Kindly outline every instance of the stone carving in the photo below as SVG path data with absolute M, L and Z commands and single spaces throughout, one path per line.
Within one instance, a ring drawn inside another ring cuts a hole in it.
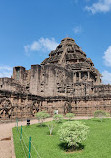
M 0 100 L 0 119 L 1 117 L 5 118 L 9 118 L 10 119 L 12 112 L 12 105 L 10 100 L 5 98 L 4 98 Z
M 70 110 L 72 110 L 71 103 L 72 102 L 66 101 L 64 105 L 64 114 L 69 113 L 73 112 Z

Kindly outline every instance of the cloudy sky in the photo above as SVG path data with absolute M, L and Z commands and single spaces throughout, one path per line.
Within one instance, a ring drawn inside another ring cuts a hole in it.
M 51 50 L 55 49 L 58 44 L 63 38 L 68 37 L 74 38 L 76 42 L 82 49 L 87 55 L 87 57 L 91 58 L 97 68 L 103 76 L 103 83 L 111 83 L 111 0 L 17 0 L 0 0 L 0 62 L 0 77 L 10 77 L 12 73 L 12 68 L 19 65 L 27 68 L 25 69 L 30 69 L 31 64 L 39 64 L 47 57 Z

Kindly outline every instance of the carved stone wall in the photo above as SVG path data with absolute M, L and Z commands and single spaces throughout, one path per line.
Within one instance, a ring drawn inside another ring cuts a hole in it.
M 6 91 L 0 91 L 0 119 L 8 119 L 25 118 L 31 118 L 35 117 L 35 113 L 36 113 L 39 111 L 45 110 L 46 111 L 53 115 L 55 110 L 58 110 L 59 114 L 66 114 L 67 112 L 71 112 L 75 113 L 76 116 L 93 116 L 94 112 L 97 110 L 103 110 L 109 112 L 111 115 L 111 95 L 103 95 L 95 96 L 97 95 L 90 96 L 86 96 L 66 97 L 62 96 L 54 97 L 41 97 L 34 95 L 29 94 L 17 93 Z
M 104 96 L 98 97 L 94 96 L 90 98 L 91 97 L 87 97 L 87 99 L 85 96 L 81 98 L 78 97 L 74 98 L 65 98 L 61 97 L 57 98 L 45 98 L 45 100 L 42 104 L 42 109 L 43 109 L 53 114 L 54 110 L 58 110 L 58 112 L 62 114 L 66 114 L 67 112 L 71 112 L 75 113 L 76 116 L 93 116 L 95 111 L 98 110 L 103 110 L 110 113 L 111 115 L 111 95 L 109 96 Z
M 18 81 L 17 81 L 12 78 L 0 78 L 0 90 L 6 90 L 14 92 L 16 91 L 17 92 L 23 92 L 28 93 L 29 92 L 26 88 L 26 86 L 25 86 Z
M 30 89 L 30 93 L 37 95 L 44 96 L 59 96 L 66 95 L 66 93 L 70 93 L 67 91 L 71 89 L 68 88 L 72 87 L 73 81 L 73 73 L 69 71 L 64 69 L 64 68 L 53 65 L 47 65 L 43 66 L 37 65 L 33 65 L 31 68 L 31 72 Z
M 0 91 L 0 119 L 8 119 L 23 118 L 34 117 L 36 112 L 40 111 L 41 110 L 42 102 L 42 98 L 38 96 L 30 95 L 32 94 L 16 93 L 8 91 Z

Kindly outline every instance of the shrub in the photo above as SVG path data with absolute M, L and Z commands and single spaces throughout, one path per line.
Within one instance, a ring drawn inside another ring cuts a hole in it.
M 49 124 L 47 125 L 49 129 L 50 135 L 52 135 L 53 130 L 55 126 L 54 122 L 51 121 L 47 123 Z
M 67 113 L 66 116 L 70 121 L 74 116 L 74 114 L 72 113 Z
M 110 114 L 104 111 L 98 110 L 94 112 L 94 117 L 96 118 L 100 118 L 101 121 L 101 123 L 104 117 L 109 117 L 110 115 Z
M 59 114 L 55 114 L 53 117 L 54 120 L 59 123 L 62 122 L 63 118 L 63 115 Z
M 89 131 L 89 127 L 88 127 L 83 123 L 79 121 L 76 121 L 72 122 L 67 122 L 63 123 L 63 124 L 59 130 L 58 131 L 59 137 L 60 135 L 60 140 L 66 143 L 68 143 L 66 144 L 70 147 L 72 147 L 72 149 L 77 149 L 75 148 L 79 147 L 80 144 L 86 139 L 88 131 Z
M 36 113 L 36 117 L 41 126 L 42 126 L 43 122 L 46 118 L 50 117 L 50 116 L 47 112 L 43 111 Z

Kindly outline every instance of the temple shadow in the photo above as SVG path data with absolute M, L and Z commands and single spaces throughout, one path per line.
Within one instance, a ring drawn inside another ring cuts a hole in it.
M 79 146 L 75 148 L 69 147 L 67 143 L 61 143 L 58 145 L 60 148 L 60 149 L 66 152 L 74 152 L 83 150 L 85 147 L 85 145 L 79 144 Z
M 47 127 L 47 125 L 43 123 L 41 126 L 41 124 L 37 124 L 36 128 L 37 127 Z
M 95 118 L 90 120 L 97 122 L 101 122 L 101 123 L 106 121 L 106 119 L 104 118 L 100 119 L 102 118 Z

